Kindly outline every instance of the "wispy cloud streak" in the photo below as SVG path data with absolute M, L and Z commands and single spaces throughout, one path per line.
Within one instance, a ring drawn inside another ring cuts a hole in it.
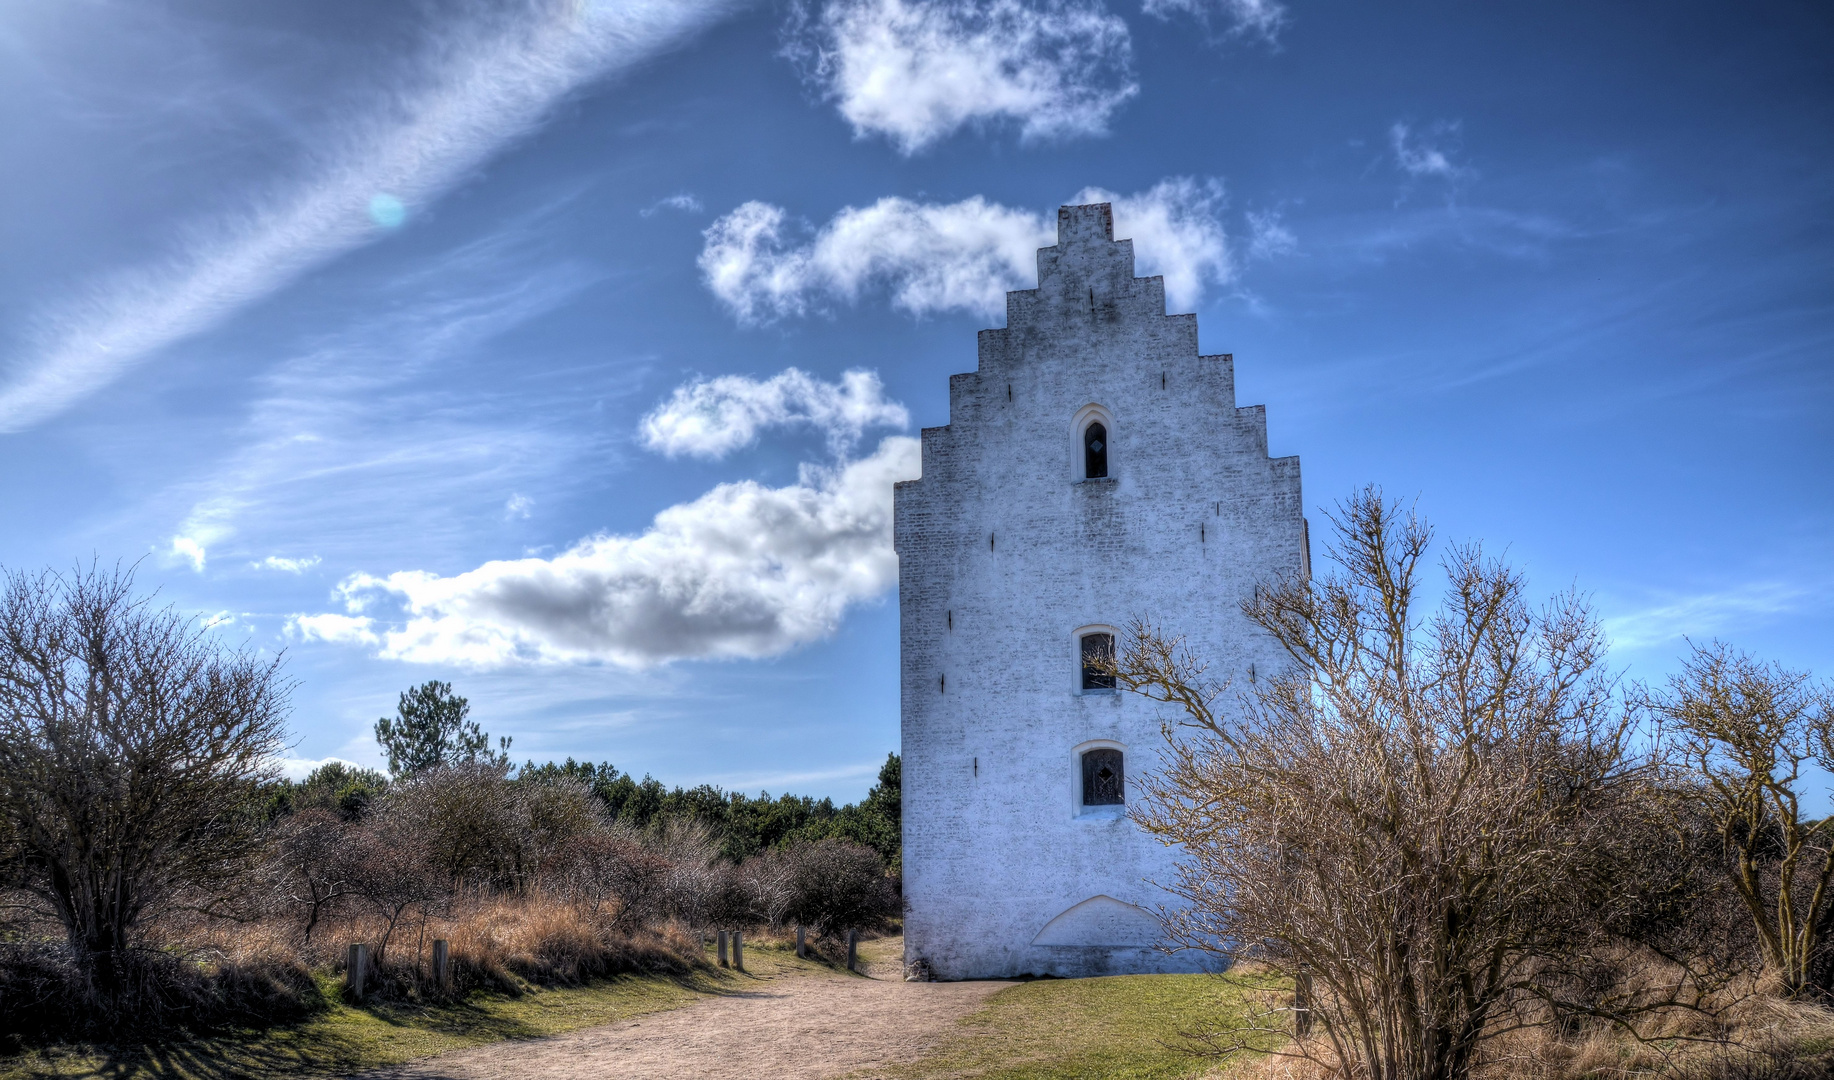
M 13 363 L 0 390 L 0 433 L 23 430 L 94 392 L 154 352 L 202 330 L 277 289 L 313 266 L 383 234 L 454 183 L 503 144 L 532 129 L 554 102 L 586 83 L 637 63 L 687 36 L 734 6 L 735 0 L 530 0 L 496 16 L 444 29 L 406 88 L 339 134 L 308 181 L 253 199 L 240 214 L 193 226 L 177 252 L 160 264 L 134 268 L 100 281 L 69 306 L 41 317 L 31 350 Z

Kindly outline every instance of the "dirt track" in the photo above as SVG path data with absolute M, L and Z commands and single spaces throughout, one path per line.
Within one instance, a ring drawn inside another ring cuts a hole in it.
M 895 965 L 878 965 L 879 979 L 826 973 L 749 976 L 734 992 L 671 1011 L 555 1037 L 482 1046 L 367 1075 L 366 1080 L 558 1080 L 592 1076 L 656 1080 L 707 1078 L 714 1080 L 809 1080 L 840 1076 L 856 1070 L 914 1060 L 954 1031 L 954 1023 L 1008 983 L 907 983 L 897 979 Z

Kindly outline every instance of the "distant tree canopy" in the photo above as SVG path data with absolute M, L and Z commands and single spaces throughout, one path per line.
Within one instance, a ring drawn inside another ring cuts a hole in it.
M 832 799 L 784 794 L 774 798 L 762 791 L 756 798 L 710 785 L 670 789 L 647 775 L 639 780 L 607 763 L 581 763 L 569 758 L 563 763 L 527 764 L 518 772 L 517 782 L 576 781 L 586 786 L 615 819 L 640 829 L 657 829 L 671 821 L 690 821 L 703 825 L 721 838 L 721 855 L 735 862 L 769 849 L 832 838 L 852 840 L 875 850 L 893 873 L 901 872 L 901 758 L 891 752 L 879 771 L 878 782 L 860 803 L 836 807 Z
M 506 766 L 511 739 L 500 738 L 498 751 L 490 751 L 490 736 L 468 718 L 469 700 L 453 694 L 451 684 L 433 680 L 401 693 L 396 718 L 380 718 L 375 725 L 375 736 L 388 757 L 389 772 L 399 779 L 437 766 L 479 763 Z
M 833 838 L 849 840 L 873 849 L 891 873 L 901 873 L 901 758 L 891 752 L 879 770 L 877 783 L 859 803 L 836 806 L 832 799 L 789 794 L 752 796 L 711 785 L 669 788 L 647 775 L 640 780 L 609 763 L 553 762 L 538 765 L 530 761 L 514 774 L 511 784 L 548 785 L 579 784 L 600 804 L 608 818 L 641 831 L 658 832 L 674 822 L 700 825 L 719 841 L 721 857 L 735 863 L 768 850 Z M 332 760 L 301 781 L 281 784 L 270 796 L 269 818 L 305 810 L 328 810 L 348 822 L 363 818 L 370 804 L 412 773 L 400 774 L 395 782 L 375 771 Z M 501 765 L 480 759 L 476 764 Z

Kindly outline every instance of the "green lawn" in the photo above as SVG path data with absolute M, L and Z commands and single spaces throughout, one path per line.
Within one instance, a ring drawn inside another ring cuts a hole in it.
M 981 1080 L 1165 1080 L 1198 1076 L 1222 1063 L 1189 1054 L 1183 1032 L 1218 1029 L 1243 1012 L 1246 994 L 1276 985 L 1260 977 L 1194 975 L 1146 975 L 1067 980 L 1037 980 L 995 993 L 983 1009 L 963 1020 L 960 1034 L 917 1063 L 900 1068 L 873 1071 L 870 1075 L 905 1080 L 971 1076 Z
M 154 1045 L 80 1046 L 0 1058 L 0 1080 L 59 1077 L 104 1077 L 114 1080 L 223 1080 L 246 1077 L 315 1077 L 346 1074 L 505 1039 L 558 1034 L 679 1007 L 702 996 L 736 988 L 736 977 L 720 971 L 702 971 L 686 977 L 624 976 L 597 981 L 584 987 L 533 989 L 519 996 L 475 992 L 461 1002 L 440 1007 L 393 1005 L 354 1007 L 339 1000 L 337 983 L 326 979 L 321 988 L 333 1004 L 301 1024 Z M 747 967 L 755 973 L 819 967 L 777 950 L 747 950 Z

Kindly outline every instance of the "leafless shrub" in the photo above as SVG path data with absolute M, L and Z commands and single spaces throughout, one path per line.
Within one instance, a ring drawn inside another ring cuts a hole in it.
M 770 852 L 754 860 L 771 866 L 787 887 L 788 901 L 781 916 L 824 935 L 881 924 L 899 909 L 896 887 L 884 873 L 883 862 L 872 848 L 838 839 L 830 839 Z
M 1799 788 L 1805 763 L 1834 770 L 1834 691 L 1811 683 L 1809 675 L 1760 662 L 1721 643 L 1695 648 L 1664 694 L 1654 695 L 1657 708 L 1679 730 L 1682 751 L 1699 778 L 1690 793 L 1720 841 L 1713 858 L 1722 866 L 1754 926 L 1765 966 L 1787 996 L 1834 991 L 1834 970 L 1824 936 L 1834 915 L 1834 819 L 1806 820 L 1801 812 Z
M 0 599 L 0 836 L 7 845 L 8 873 L 61 924 L 80 997 L 106 1014 L 151 1016 L 164 1010 L 163 981 L 175 976 L 169 962 L 143 948 L 148 928 L 176 908 L 226 905 L 256 861 L 261 823 L 254 804 L 257 786 L 273 777 L 272 762 L 282 748 L 288 689 L 276 660 L 225 650 L 189 619 L 133 595 L 131 574 L 93 569 L 68 575 L 8 573 Z
M 396 932 L 404 925 L 419 925 L 421 941 L 415 950 L 418 957 L 428 919 L 453 893 L 455 883 L 450 864 L 441 861 L 435 846 L 442 834 L 430 828 L 423 814 L 427 803 L 390 796 L 365 822 L 349 831 L 350 892 L 380 920 L 381 934 L 371 941 L 376 964 L 386 963 L 389 946 Z
M 602 825 L 590 832 L 573 838 L 568 847 L 565 893 L 584 902 L 595 917 L 610 904 L 612 926 L 624 932 L 656 921 L 666 915 L 677 866 L 664 854 L 651 848 L 635 830 L 619 825 Z
M 585 785 L 569 778 L 539 783 L 518 782 L 510 785 L 519 842 L 514 843 L 514 877 L 521 888 L 540 888 L 547 881 L 564 888 L 577 861 L 610 829 L 604 810 Z
M 360 865 L 356 855 L 353 830 L 336 812 L 315 807 L 290 814 L 278 823 L 271 838 L 271 864 L 277 898 L 303 914 L 302 943 L 309 945 L 313 931 L 325 914 L 357 891 Z
M 1586 605 L 1570 594 L 1536 610 L 1519 575 L 1468 546 L 1450 552 L 1442 609 L 1422 622 L 1412 609 L 1430 530 L 1370 490 L 1350 499 L 1336 519 L 1338 576 L 1265 586 L 1244 610 L 1287 651 L 1292 666 L 1236 698 L 1240 715 L 1226 713 L 1225 690 L 1179 643 L 1141 620 L 1133 625 L 1114 668 L 1121 686 L 1177 708 L 1184 716 L 1168 728 L 1166 768 L 1145 780 L 1136 820 L 1183 851 L 1174 891 L 1190 903 L 1169 916 L 1179 947 L 1255 956 L 1283 975 L 1310 977 L 1321 1041 L 1292 1046 L 1351 1075 L 1397 1080 L 1435 1080 L 1469 1075 L 1485 1042 L 1512 1028 L 1543 1024 L 1574 1010 L 1627 1023 L 1678 1004 L 1700 1006 L 1704 989 L 1692 975 L 1659 985 L 1588 978 L 1587 964 L 1624 944 L 1609 933 L 1610 922 L 1644 899 L 1610 857 L 1631 824 L 1652 820 L 1645 798 L 1661 779 L 1652 761 L 1628 753 L 1632 722 L 1602 665 L 1603 640 Z M 1219 1051 L 1242 1045 L 1239 1032 L 1211 1039 Z M 1285 1027 L 1278 1014 L 1259 1017 L 1259 1027 Z
M 426 864 L 454 885 L 467 882 L 513 885 L 525 839 L 514 793 L 507 777 L 507 766 L 475 762 L 426 769 L 401 780 L 371 809 L 371 816 L 422 854 Z

